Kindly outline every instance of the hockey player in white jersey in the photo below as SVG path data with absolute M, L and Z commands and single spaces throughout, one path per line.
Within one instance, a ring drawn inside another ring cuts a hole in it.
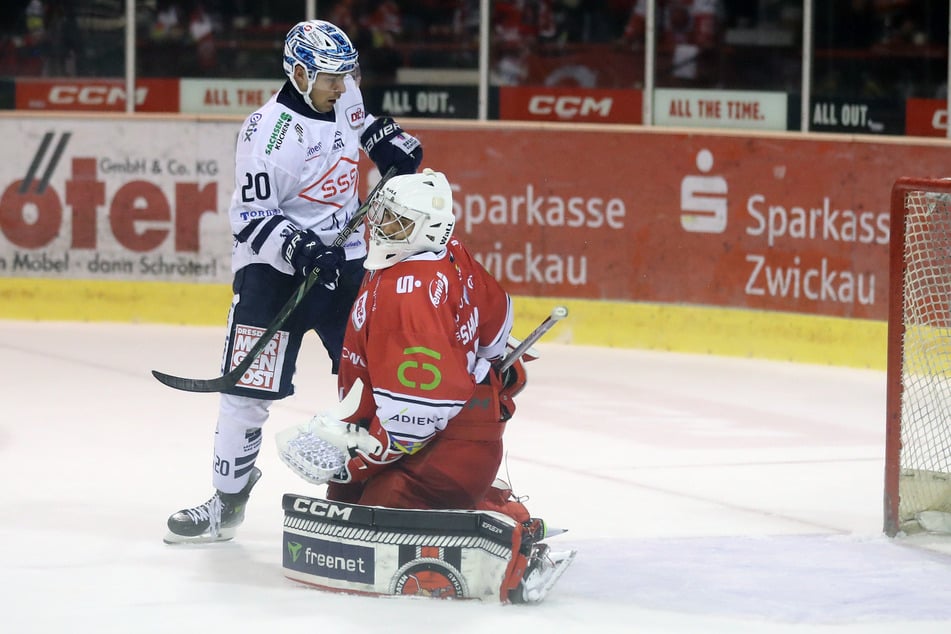
M 168 520 L 167 543 L 224 541 L 232 538 L 243 518 L 250 491 L 262 474 L 255 464 L 271 403 L 292 394 L 295 365 L 303 336 L 309 330 L 316 331 L 328 353 L 332 372 L 336 374 L 347 318 L 363 277 L 367 248 L 362 231 L 354 232 L 342 247 L 329 246 L 359 206 L 358 154 L 363 148 L 382 174 L 395 165 L 397 174 L 415 173 L 423 157 L 421 144 L 390 118 L 367 115 L 355 76 L 358 54 L 345 32 L 330 23 L 314 19 L 296 24 L 286 37 L 282 64 L 288 79 L 281 90 L 245 120 L 236 139 L 235 186 L 229 212 L 234 241 L 232 261 L 233 295 L 222 367 L 223 374 L 236 366 L 304 279 L 316 267 L 320 278 L 274 338 L 272 343 L 234 388 L 221 395 L 214 443 L 213 496 L 201 505 L 174 513 Z

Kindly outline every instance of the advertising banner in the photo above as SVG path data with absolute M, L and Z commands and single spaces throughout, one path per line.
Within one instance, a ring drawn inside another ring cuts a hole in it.
M 855 134 L 873 134 L 900 135 L 905 133 L 905 102 L 901 99 L 857 99 L 849 100 L 825 98 L 811 100 L 810 111 L 810 131 L 819 132 L 835 132 Z
M 183 113 L 223 115 L 239 115 L 245 117 L 266 103 L 274 93 L 281 90 L 284 80 L 196 79 L 180 79 L 180 104 L 177 110 Z
M 941 142 L 840 141 L 786 134 L 738 136 L 587 129 L 578 131 L 555 125 L 544 129 L 418 129 L 426 151 L 426 164 L 446 169 L 456 191 L 457 228 L 483 263 L 517 295 L 706 305 L 881 320 L 886 319 L 890 188 L 900 175 L 943 176 L 951 159 L 951 145 Z
M 500 87 L 499 92 L 499 118 L 503 120 L 580 122 L 591 123 L 620 123 L 639 124 L 643 122 L 642 90 L 603 90 L 579 88 L 532 87 Z
M 657 89 L 654 94 L 653 109 L 654 125 L 676 127 L 708 127 L 756 130 L 787 130 L 787 97 L 785 93 L 718 90 Z
M 27 110 L 99 112 L 126 112 L 126 87 L 124 79 L 96 79 L 76 78 L 30 79 L 19 78 L 16 82 L 15 108 Z M 144 113 L 177 112 L 179 107 L 179 79 L 138 79 L 135 84 L 135 111 Z
M 407 120 L 402 122 L 425 146 L 425 165 L 445 171 L 453 187 L 456 233 L 513 295 L 729 307 L 881 320 L 886 319 L 890 188 L 900 176 L 945 176 L 951 155 L 951 141 L 844 140 L 786 134 L 737 135 L 663 132 L 618 126 L 587 126 L 582 130 L 559 124 L 456 124 Z M 233 148 L 239 122 L 202 120 L 0 117 L 0 134 L 18 151 L 0 165 L 0 276 L 227 283 L 230 279 L 231 232 L 226 213 L 233 186 Z M 364 160 L 362 191 L 372 181 Z
M 905 134 L 910 135 L 932 137 L 948 137 L 948 101 L 943 99 L 910 98 L 906 101 L 905 114 Z
M 0 118 L 0 134 L 20 150 L 0 165 L 0 275 L 8 276 L 130 280 L 229 282 L 231 241 L 226 212 L 232 191 L 234 142 L 240 122 L 186 122 L 167 119 L 110 121 L 102 119 Z
M 362 86 L 361 90 L 367 111 L 375 115 L 389 115 L 395 117 L 478 119 L 478 86 L 432 85 L 420 85 L 402 84 L 395 86 Z

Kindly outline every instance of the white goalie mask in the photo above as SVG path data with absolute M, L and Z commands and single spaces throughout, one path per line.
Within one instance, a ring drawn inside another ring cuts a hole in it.
M 368 211 L 369 241 L 368 254 L 364 266 L 367 270 L 377 270 L 387 268 L 413 255 L 424 252 L 440 252 L 446 247 L 452 235 L 455 219 L 452 209 L 452 190 L 444 174 L 427 168 L 421 173 L 395 176 L 388 180 L 370 202 Z

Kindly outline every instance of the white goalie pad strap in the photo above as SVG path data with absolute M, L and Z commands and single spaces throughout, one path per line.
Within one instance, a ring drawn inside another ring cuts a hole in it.
M 408 510 L 348 504 L 286 493 L 284 497 L 283 570 L 289 579 L 326 590 L 386 596 L 408 595 L 444 598 L 476 599 L 500 603 L 501 589 L 512 554 L 514 520 L 496 512 Z

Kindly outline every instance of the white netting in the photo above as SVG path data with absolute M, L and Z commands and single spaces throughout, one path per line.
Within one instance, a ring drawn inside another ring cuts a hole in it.
M 901 375 L 903 390 L 901 405 L 901 434 L 899 497 L 899 519 L 902 524 L 914 522 L 918 513 L 925 511 L 951 512 L 951 198 L 948 194 L 922 191 L 909 191 L 905 198 L 905 227 L 903 297 L 903 318 L 905 329 L 902 342 Z

